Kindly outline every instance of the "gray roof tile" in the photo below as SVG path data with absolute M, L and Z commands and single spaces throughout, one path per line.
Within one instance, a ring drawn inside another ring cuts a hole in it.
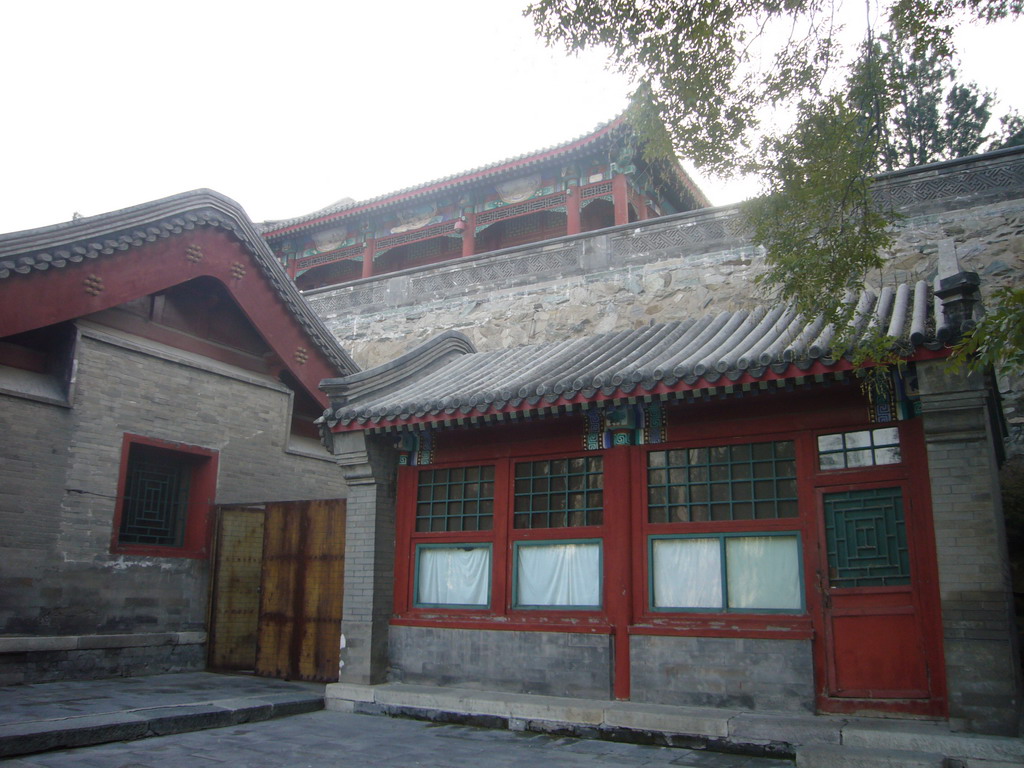
M 301 296 L 241 207 L 231 199 L 210 190 L 197 190 L 120 210 L 41 228 L 0 235 L 0 281 L 36 271 L 61 268 L 84 260 L 101 258 L 200 227 L 210 227 L 228 231 L 251 252 L 265 277 L 320 350 L 339 371 L 357 372 L 359 368 Z
M 819 318 L 807 320 L 785 305 L 738 311 L 587 337 L 488 352 L 477 352 L 462 334 L 448 331 L 389 364 L 350 377 L 325 381 L 322 386 L 331 397 L 332 408 L 325 413 L 326 424 L 344 429 L 403 426 L 420 420 L 438 421 L 616 398 L 707 388 L 768 379 L 801 377 L 811 373 L 844 370 L 850 366 L 842 351 L 830 348 L 836 333 Z M 868 338 L 882 328 L 903 356 L 912 357 L 918 348 L 939 349 L 951 334 L 941 303 L 936 301 L 924 282 L 883 289 L 878 295 L 868 289 L 855 298 L 854 339 Z

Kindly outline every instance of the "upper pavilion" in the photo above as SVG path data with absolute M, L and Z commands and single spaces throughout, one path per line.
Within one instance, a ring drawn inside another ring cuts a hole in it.
M 590 133 L 555 146 L 360 202 L 347 199 L 302 217 L 263 223 L 263 236 L 301 290 L 315 289 L 420 266 L 709 206 L 709 201 L 676 161 L 646 161 L 640 142 L 623 115 Z

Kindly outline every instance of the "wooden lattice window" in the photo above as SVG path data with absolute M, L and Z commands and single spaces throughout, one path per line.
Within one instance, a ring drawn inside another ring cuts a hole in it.
M 188 510 L 189 494 L 193 463 L 190 457 L 146 445 L 132 445 L 130 449 L 118 540 L 123 544 L 136 544 L 178 547 L 182 546 Z
M 208 551 L 210 510 L 215 497 L 217 453 L 207 449 L 132 435 L 125 435 L 119 484 L 118 503 L 114 519 L 111 550 L 120 553 L 173 557 L 205 557 Z
M 446 532 L 491 530 L 493 526 L 494 494 L 494 466 L 472 466 L 447 469 L 424 470 L 419 475 L 417 495 L 416 532 Z
M 901 488 L 896 487 L 829 493 L 824 496 L 825 518 L 830 585 L 834 587 L 879 587 L 905 585 L 910 583 L 910 564 Z
M 603 458 L 599 456 L 520 462 L 515 465 L 514 496 L 514 527 L 518 529 L 533 528 L 553 528 L 601 525 L 603 521 Z
M 781 441 L 655 451 L 649 453 L 647 471 L 649 523 L 661 523 L 769 519 L 796 517 L 798 512 L 795 451 L 793 441 Z

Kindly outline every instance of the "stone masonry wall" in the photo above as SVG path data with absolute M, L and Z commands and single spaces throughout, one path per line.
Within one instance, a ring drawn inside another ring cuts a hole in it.
M 697 211 L 416 269 L 306 295 L 310 303 L 361 367 L 371 367 L 388 361 L 447 329 L 463 331 L 481 351 L 601 333 L 749 307 L 766 300 L 756 292 L 753 278 L 763 270 L 762 254 L 750 244 L 736 208 Z M 963 161 L 940 164 L 890 175 L 878 184 L 879 195 L 903 215 L 884 273 L 872 276 L 875 286 L 935 277 L 939 241 L 953 239 L 964 269 L 980 273 L 986 295 L 999 286 L 1019 283 L 1024 272 L 1024 151 L 1003 152 Z M 1001 380 L 1016 447 L 1024 451 L 1024 382 Z
M 108 333 L 93 326 L 84 331 L 77 350 L 77 380 L 71 409 L 0 395 L 0 430 L 4 435 L 0 463 L 0 634 L 46 636 L 205 631 L 209 567 L 207 559 L 141 557 L 110 554 L 123 435 L 129 433 L 215 449 L 220 453 L 216 503 L 238 503 L 346 496 L 342 476 L 326 452 L 322 459 L 286 452 L 291 394 L 277 382 L 252 375 L 226 375 L 197 367 L 196 358 L 178 357 L 173 351 L 152 352 L 130 337 Z M 106 674 L 119 674 L 114 652 L 105 651 L 81 662 L 90 669 L 66 669 L 67 675 L 95 670 L 97 660 L 109 657 Z M 205 654 L 181 648 L 176 662 L 202 666 Z

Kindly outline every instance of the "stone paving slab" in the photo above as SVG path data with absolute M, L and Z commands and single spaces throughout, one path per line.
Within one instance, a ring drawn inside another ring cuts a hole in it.
M 65 748 L 167 735 L 203 729 L 217 728 L 310 712 L 323 708 L 323 685 L 290 682 L 249 676 L 202 673 L 177 674 L 92 681 L 74 681 L 0 687 L 0 758 Z
M 914 765 L 932 765 L 937 753 L 953 768 L 1006 768 L 1006 764 L 1024 766 L 1024 739 L 959 733 L 960 721 L 927 721 L 773 712 L 751 712 L 566 698 L 394 683 L 375 686 L 332 684 L 326 687 L 326 709 L 341 712 L 391 713 L 449 722 L 458 720 L 518 731 L 537 731 L 603 739 L 615 738 L 726 752 L 740 752 L 767 757 L 793 757 L 805 747 L 822 747 L 821 751 L 804 751 L 806 761 L 813 755 L 828 755 L 831 748 L 844 750 L 853 765 L 870 765 L 870 752 L 875 752 L 880 765 L 898 765 L 892 753 L 900 753 Z M 824 756 L 818 765 L 829 766 Z
M 927 724 L 908 723 L 899 728 L 893 721 L 882 721 L 878 723 L 859 723 L 845 728 L 843 734 L 843 744 L 854 746 L 868 746 L 902 750 L 938 751 L 949 757 L 965 760 L 1001 761 L 1024 766 L 1024 739 L 948 732 Z
M 944 754 L 933 752 L 916 752 L 901 750 L 816 745 L 798 749 L 796 763 L 797 768 L 943 768 L 947 765 Z
M 638 745 L 453 725 L 442 725 L 424 721 L 324 711 L 261 722 L 128 742 L 35 754 L 3 763 L 4 768 L 216 768 L 226 767 L 265 768 L 477 768 L 680 768 L 793 768 L 793 761 L 715 753 L 688 749 Z
M 847 722 L 841 718 L 762 713 L 741 713 L 729 719 L 729 738 L 736 740 L 756 743 L 763 742 L 784 742 L 795 745 L 828 744 L 839 745 L 842 741 L 842 731 Z

